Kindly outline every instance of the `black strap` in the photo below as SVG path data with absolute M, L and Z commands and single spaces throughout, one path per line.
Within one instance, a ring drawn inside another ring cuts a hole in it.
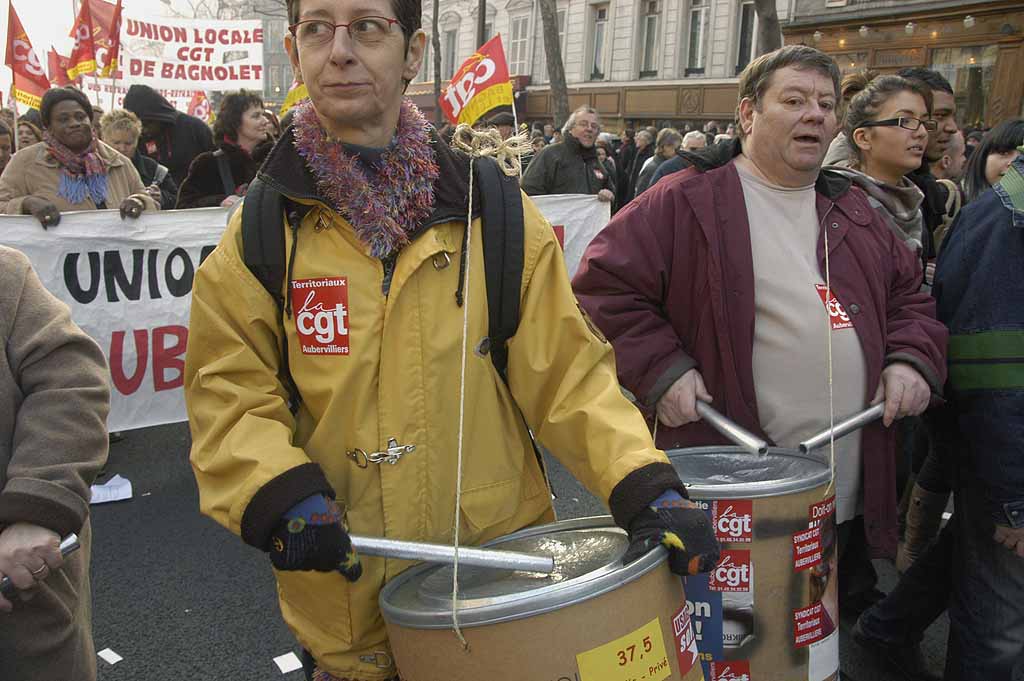
M 301 396 L 290 372 L 287 342 L 287 334 L 284 330 L 284 320 L 285 300 L 281 290 L 287 273 L 284 222 L 281 218 L 287 209 L 294 234 L 309 207 L 285 201 L 284 197 L 257 177 L 249 185 L 245 200 L 242 205 L 242 226 L 243 260 L 274 300 L 277 307 L 281 330 L 282 347 L 280 377 L 288 392 L 289 406 L 293 414 L 297 412 L 301 401 Z
M 521 284 L 524 265 L 524 221 L 521 194 L 516 178 L 505 175 L 494 161 L 481 159 L 474 164 L 480 189 L 483 224 L 483 248 L 488 306 L 488 321 L 489 351 L 493 364 L 507 385 L 508 342 L 515 334 L 519 325 Z
M 216 160 L 225 195 L 234 195 L 236 186 L 234 183 L 233 176 L 230 167 L 230 162 L 226 155 L 222 149 L 218 149 L 213 152 L 213 156 Z

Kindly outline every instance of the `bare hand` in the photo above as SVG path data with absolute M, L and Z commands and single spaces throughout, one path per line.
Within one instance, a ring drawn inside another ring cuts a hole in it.
M 614 194 L 610 190 L 606 189 L 601 189 L 597 195 L 598 199 L 603 202 L 612 202 L 614 199 Z
M 148 186 L 147 185 L 146 190 L 147 194 L 151 197 L 158 206 L 160 206 L 162 201 L 162 196 L 160 188 L 156 184 L 152 184 Z
M 995 531 L 993 539 L 1024 560 L 1024 527 L 1015 529 L 1010 527 L 996 524 Z
M 895 362 L 884 368 L 872 405 L 885 401 L 883 422 L 887 428 L 896 420 L 909 416 L 921 415 L 929 405 L 931 397 L 931 390 L 927 383 L 917 370 L 905 362 Z
M 31 196 L 24 199 L 23 204 L 23 213 L 33 215 L 40 223 L 44 229 L 58 225 L 60 221 L 61 217 L 60 211 L 53 202 L 43 198 Z
M 700 373 L 694 368 L 684 374 L 666 391 L 657 404 L 657 417 L 665 425 L 673 428 L 699 421 L 701 417 L 696 412 L 696 399 L 711 403 L 712 399 L 706 388 Z
M 241 200 L 241 197 L 237 195 L 227 195 L 220 205 L 223 207 L 228 207 L 232 206 L 236 203 Z
M 129 196 L 120 203 L 120 215 L 122 219 L 128 218 L 137 219 L 145 209 L 145 204 L 142 199 L 135 196 Z
M 58 534 L 48 529 L 28 523 L 14 523 L 0 532 L 0 577 L 7 576 L 18 590 L 19 597 L 23 600 L 29 600 L 33 595 L 38 582 L 44 580 L 55 570 L 60 568 L 64 561 L 60 551 L 60 538 Z M 0 594 L 0 611 L 10 612 L 14 605 Z

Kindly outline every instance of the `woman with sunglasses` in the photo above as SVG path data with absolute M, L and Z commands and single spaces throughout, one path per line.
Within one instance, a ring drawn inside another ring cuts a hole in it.
M 929 117 L 931 97 L 929 92 L 913 81 L 897 76 L 882 76 L 867 83 L 848 105 L 844 127 L 850 154 L 847 165 L 829 167 L 848 177 L 867 194 L 870 203 L 909 248 L 918 253 L 922 251 L 923 222 L 920 208 L 924 195 L 905 175 L 920 166 L 928 141 L 928 133 L 936 124 Z

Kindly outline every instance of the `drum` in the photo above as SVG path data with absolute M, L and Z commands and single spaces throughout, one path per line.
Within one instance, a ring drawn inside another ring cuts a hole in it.
M 686 485 L 691 499 L 701 504 L 710 518 L 723 549 L 722 558 L 713 573 L 684 579 L 688 605 L 707 681 L 821 681 L 838 678 L 838 597 L 834 496 L 826 496 L 830 479 L 829 463 L 819 453 L 771 447 L 765 455 L 753 454 L 739 447 L 701 447 L 667 451 L 671 462 Z
M 554 555 L 555 571 L 550 575 L 459 566 L 458 622 L 469 648 L 459 643 L 452 626 L 452 567 L 423 564 L 404 572 L 385 586 L 380 595 L 380 604 L 399 674 L 404 681 L 624 681 L 635 679 L 649 681 L 702 681 L 696 641 L 681 581 L 668 570 L 667 551 L 659 547 L 625 567 L 621 561 L 629 542 L 626 534 L 608 516 L 569 520 L 525 529 L 491 542 L 486 546 L 512 551 Z

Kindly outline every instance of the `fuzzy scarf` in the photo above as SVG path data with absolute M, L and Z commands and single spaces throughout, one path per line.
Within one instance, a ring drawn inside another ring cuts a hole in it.
M 868 195 L 869 202 L 876 212 L 881 214 L 895 234 L 912 250 L 918 253 L 922 250 L 923 220 L 920 208 L 924 198 L 920 189 L 905 177 L 898 187 L 877 180 L 855 169 L 832 165 L 828 170 L 833 170 L 848 177 Z
M 96 205 L 104 204 L 107 196 L 107 170 L 97 151 L 97 143 L 94 137 L 88 147 L 81 152 L 74 152 L 56 139 L 48 129 L 43 134 L 43 140 L 51 157 L 57 161 L 60 169 L 60 176 L 57 194 L 72 204 L 79 204 L 90 196 Z
M 373 178 L 368 178 L 357 157 L 345 151 L 342 141 L 333 138 L 322 128 L 310 101 L 299 106 L 294 119 L 295 147 L 316 178 L 320 195 L 352 225 L 357 236 L 369 249 L 371 256 L 384 258 L 403 248 L 431 214 L 434 206 L 434 184 L 439 174 L 435 153 L 430 143 L 429 125 L 416 106 L 406 99 L 402 104 L 396 133 L 391 143 L 384 151 Z

